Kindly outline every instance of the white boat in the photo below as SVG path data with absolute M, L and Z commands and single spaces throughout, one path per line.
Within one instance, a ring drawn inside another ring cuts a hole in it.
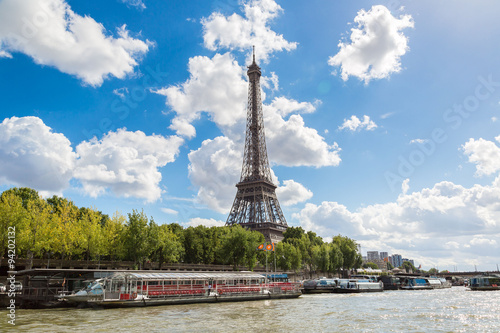
M 384 290 L 382 282 L 375 282 L 369 279 L 337 279 L 337 285 L 333 292 L 338 293 L 351 293 L 372 292 L 381 292 Z
M 433 288 L 427 278 L 419 277 L 400 277 L 401 281 L 401 285 L 400 289 L 405 290 L 428 290 L 433 289 Z
M 426 278 L 426 279 L 428 282 L 429 286 L 433 289 L 440 289 L 444 288 L 444 287 L 441 282 L 438 278 Z
M 102 290 L 101 294 L 66 296 L 62 299 L 71 302 L 76 302 L 103 307 L 115 307 L 142 306 L 172 304 L 221 302 L 286 298 L 298 298 L 301 294 L 298 283 L 282 282 L 267 283 L 263 275 L 250 272 L 211 272 L 203 273 L 145 272 L 118 272 L 97 282 Z

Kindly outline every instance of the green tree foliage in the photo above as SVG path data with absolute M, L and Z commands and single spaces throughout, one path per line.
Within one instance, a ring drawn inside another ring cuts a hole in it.
M 345 271 L 354 268 L 359 268 L 362 263 L 362 257 L 358 249 L 358 244 L 353 240 L 345 236 L 338 235 L 333 238 L 332 242 L 337 245 L 342 255 L 343 260 L 341 268 Z
M 362 265 L 363 269 L 364 268 L 379 269 L 378 265 L 372 262 L 367 262 Z
M 128 214 L 128 220 L 126 229 L 124 235 L 124 242 L 126 258 L 133 261 L 142 267 L 146 259 L 148 252 L 148 219 L 142 210 L 139 214 L 138 210 L 133 210 L 133 212 Z
M 416 269 L 412 263 L 408 261 L 404 261 L 402 265 L 402 266 L 399 267 L 403 269 L 408 273 L 413 272 L 416 272 Z
M 286 231 L 283 234 L 284 237 L 283 242 L 288 243 L 293 243 L 293 241 L 291 240 L 297 239 L 301 239 L 305 232 L 302 227 L 288 227 Z
M 105 224 L 102 229 L 103 239 L 103 245 L 101 254 L 110 260 L 120 260 L 124 258 L 126 251 L 124 245 L 125 230 L 126 218 L 122 215 L 120 213 L 116 212 L 111 219 L 107 220 Z
M 22 205 L 26 210 L 28 207 L 28 202 L 31 201 L 36 201 L 39 199 L 39 195 L 37 191 L 33 189 L 29 188 L 13 188 L 3 192 L 2 196 L 5 195 L 12 195 L 19 198 L 21 201 Z
M 26 217 L 20 227 L 18 232 L 16 232 L 16 242 L 18 246 L 17 250 L 22 253 L 26 253 L 27 257 L 30 261 L 27 268 L 31 268 L 34 257 L 42 257 L 45 252 L 49 250 L 54 241 L 53 228 L 53 221 L 50 214 L 50 208 L 46 201 L 40 198 L 34 200 L 30 198 L 27 202 Z
M 95 258 L 104 252 L 104 236 L 102 230 L 101 222 L 103 221 L 102 213 L 93 209 L 84 208 L 80 208 L 80 214 L 78 226 L 80 233 L 79 238 L 80 244 L 79 244 L 84 253 L 87 260 Z
M 185 251 L 184 256 L 184 262 L 189 263 L 197 264 L 202 263 L 204 255 L 203 250 L 203 238 L 205 235 L 205 230 L 202 225 L 198 227 L 189 227 L 186 229 L 184 231 L 183 243 Z
M 160 268 L 163 262 L 167 262 L 174 263 L 179 261 L 183 251 L 183 247 L 177 235 L 172 232 L 168 225 L 158 225 L 151 219 L 148 229 L 148 257 L 153 261 L 158 262 Z
M 21 230 L 25 224 L 25 220 L 27 217 L 27 212 L 25 208 L 21 198 L 11 191 L 5 191 L 0 197 L 0 247 L 1 255 L 5 257 L 7 255 L 8 245 L 8 237 L 9 227 L 16 228 L 13 230 Z
M 276 243 L 275 252 L 276 250 L 277 266 L 284 270 L 290 270 L 297 271 L 301 268 L 302 258 L 300 252 L 296 247 L 291 244 L 285 242 L 281 242 L 277 244 Z
M 222 240 L 217 252 L 218 256 L 224 264 L 228 264 L 233 266 L 233 269 L 237 269 L 237 266 L 247 266 L 250 271 L 255 267 L 257 260 L 257 249 L 258 245 L 264 242 L 264 237 L 260 232 L 246 230 L 239 225 L 228 227 L 223 227 L 224 231 L 222 234 Z
M 78 221 L 80 213 L 79 209 L 73 203 L 73 202 L 66 199 L 55 196 L 47 200 L 52 210 L 52 218 L 54 222 L 54 233 L 55 235 L 52 249 L 54 253 L 58 253 L 62 259 L 75 257 L 81 255 L 83 251 L 81 247 L 83 235 Z
M 313 248 L 313 262 L 316 268 L 321 271 L 324 272 L 329 272 L 331 271 L 330 264 L 330 253 L 329 244 L 324 244 L 320 245 L 315 245 Z
M 330 272 L 334 272 L 338 271 L 341 267 L 343 267 L 344 260 L 343 255 L 338 244 L 332 242 L 329 247 L 330 249 L 330 256 L 329 254 L 330 262 Z

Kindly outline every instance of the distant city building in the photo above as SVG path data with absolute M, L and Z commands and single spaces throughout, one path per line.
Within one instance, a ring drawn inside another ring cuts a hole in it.
M 403 259 L 401 255 L 397 254 L 394 254 L 391 256 L 392 260 L 391 264 L 395 267 L 399 267 L 402 266 L 403 262 Z
M 393 254 L 389 256 L 388 252 L 367 251 L 367 255 L 363 257 L 363 262 L 372 262 L 377 264 L 381 268 L 385 269 L 387 265 L 387 262 L 391 264 L 395 268 L 403 266 L 403 262 L 408 261 L 414 266 L 415 266 L 413 259 L 403 258 L 402 255 L 397 254 Z
M 367 259 L 368 261 L 372 261 L 379 260 L 380 259 L 379 252 L 377 251 L 367 251 Z

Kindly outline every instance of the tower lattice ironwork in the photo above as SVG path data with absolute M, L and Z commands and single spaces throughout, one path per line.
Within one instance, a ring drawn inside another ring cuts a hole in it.
M 239 224 L 249 229 L 260 231 L 268 242 L 280 242 L 283 238 L 283 233 L 288 226 L 278 201 L 275 191 L 277 187 L 272 180 L 268 159 L 265 137 L 260 87 L 260 80 L 261 74 L 260 67 L 255 63 L 255 51 L 253 57 L 253 62 L 248 68 L 247 74 L 249 79 L 246 134 L 244 156 L 240 181 L 236 184 L 237 190 L 234 202 L 227 220 L 226 225 L 232 225 Z

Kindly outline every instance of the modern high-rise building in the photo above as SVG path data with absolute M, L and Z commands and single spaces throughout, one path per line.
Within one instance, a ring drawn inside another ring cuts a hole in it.
M 391 264 L 395 267 L 399 267 L 402 266 L 403 262 L 403 259 L 401 255 L 397 254 L 394 254 L 391 256 L 392 260 Z
M 380 259 L 379 252 L 377 251 L 367 251 L 367 261 L 373 261 L 378 260 Z
M 388 257 L 388 252 L 380 252 L 380 259 L 383 260 Z

